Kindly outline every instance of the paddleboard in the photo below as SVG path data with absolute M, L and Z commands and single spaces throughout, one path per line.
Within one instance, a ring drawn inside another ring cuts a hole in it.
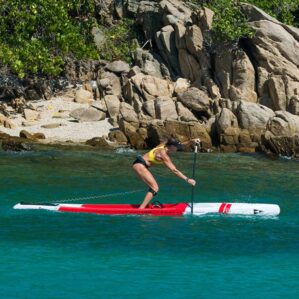
M 80 213 L 89 213 L 105 215 L 140 215 L 163 216 L 178 216 L 191 215 L 191 204 L 187 203 L 161 204 L 162 205 L 150 204 L 146 209 L 138 209 L 139 205 L 129 204 L 72 204 L 56 203 L 52 204 L 42 203 L 24 203 L 22 202 L 15 205 L 13 209 L 38 209 L 54 211 Z M 194 203 L 193 208 L 193 215 L 216 214 L 250 215 L 263 216 L 276 216 L 280 214 L 280 209 L 278 205 L 272 204 L 239 203 L 226 203 L 223 202 L 219 203 Z

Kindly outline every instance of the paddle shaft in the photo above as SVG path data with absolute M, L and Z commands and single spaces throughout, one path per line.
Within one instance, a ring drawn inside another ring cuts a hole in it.
M 197 154 L 198 150 L 199 142 L 196 142 L 195 147 L 193 161 L 193 167 L 192 178 L 195 179 L 196 162 L 197 158 Z M 195 188 L 195 186 L 192 186 L 191 197 L 191 215 L 193 215 L 194 198 Z

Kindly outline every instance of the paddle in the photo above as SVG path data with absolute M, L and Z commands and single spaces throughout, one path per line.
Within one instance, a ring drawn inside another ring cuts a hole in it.
M 200 139 L 198 139 L 197 141 L 196 139 L 195 146 L 193 160 L 193 167 L 192 178 L 195 179 L 196 162 L 198 149 L 200 145 Z M 191 215 L 193 215 L 194 196 L 195 190 L 195 186 L 192 186 L 191 199 Z

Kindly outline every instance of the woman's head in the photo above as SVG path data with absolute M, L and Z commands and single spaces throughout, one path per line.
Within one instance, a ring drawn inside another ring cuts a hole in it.
M 178 140 L 176 138 L 170 137 L 172 138 L 168 138 L 168 140 L 166 142 L 165 146 L 171 151 L 181 151 L 183 148 L 182 143 Z

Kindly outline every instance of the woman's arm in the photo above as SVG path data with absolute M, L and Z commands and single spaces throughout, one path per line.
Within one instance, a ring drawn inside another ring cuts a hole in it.
M 199 143 L 201 142 L 199 138 L 195 138 L 193 139 L 192 139 L 182 142 L 182 144 L 187 146 L 188 145 L 192 143 L 195 145 L 197 144 L 201 144 Z
M 176 167 L 172 162 L 170 158 L 165 151 L 161 151 L 160 156 L 162 159 L 165 165 L 178 177 L 184 180 L 188 183 L 194 186 L 195 186 L 196 182 L 194 179 L 189 178 L 186 176 L 176 168 Z

